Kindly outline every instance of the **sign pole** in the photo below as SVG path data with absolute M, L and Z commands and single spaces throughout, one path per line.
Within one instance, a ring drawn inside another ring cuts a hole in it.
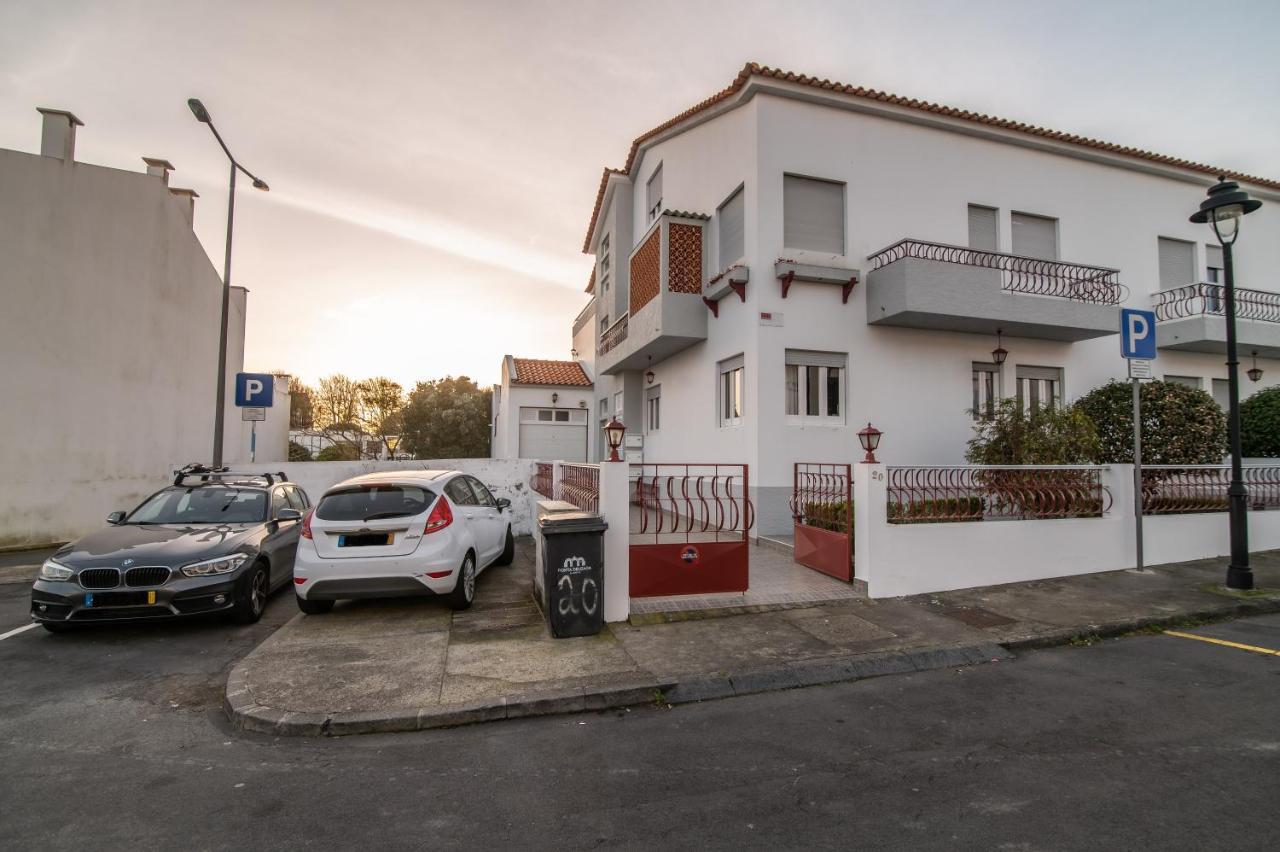
M 1156 314 L 1151 311 L 1123 308 L 1120 313 L 1121 327 L 1120 332 L 1122 357 L 1126 359 L 1133 397 L 1134 465 L 1134 499 L 1136 571 L 1144 572 L 1143 509 L 1142 476 L 1141 409 L 1140 393 L 1141 380 L 1154 378 L 1152 364 L 1157 355 Z
M 256 420 L 251 421 L 251 463 L 256 463 Z
M 1144 568 L 1142 465 L 1140 379 L 1135 377 L 1131 379 L 1133 395 L 1134 449 L 1134 496 L 1136 559 L 1136 570 L 1142 572 Z

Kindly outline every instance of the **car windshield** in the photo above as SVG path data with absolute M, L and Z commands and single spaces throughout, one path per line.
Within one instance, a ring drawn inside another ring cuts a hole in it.
M 418 515 L 425 511 L 436 496 L 430 491 L 419 486 L 392 484 L 376 484 L 347 488 L 325 495 L 316 507 L 315 516 L 322 520 L 347 521 L 365 521 L 387 518 Z
M 264 490 L 218 485 L 206 485 L 194 487 L 177 487 L 164 490 L 154 495 L 131 513 L 125 521 L 131 524 L 175 524 L 188 525 L 262 522 L 266 520 L 267 495 Z

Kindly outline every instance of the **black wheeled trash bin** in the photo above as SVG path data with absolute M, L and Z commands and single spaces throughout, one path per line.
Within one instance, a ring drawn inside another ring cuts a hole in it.
M 597 515 L 581 512 L 568 512 L 547 515 L 539 519 L 543 574 L 541 585 L 541 604 L 554 636 L 560 638 L 595 635 L 603 628 L 604 590 L 604 534 L 608 524 Z

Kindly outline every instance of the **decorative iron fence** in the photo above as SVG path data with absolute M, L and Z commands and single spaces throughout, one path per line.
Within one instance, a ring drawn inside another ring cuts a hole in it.
M 1228 510 L 1228 488 L 1231 476 L 1230 466 L 1221 465 L 1179 466 L 1165 465 L 1144 466 L 1142 472 L 1142 497 L 1143 513 L 1148 515 L 1223 512 Z M 1243 480 L 1246 486 L 1250 508 L 1255 510 L 1280 509 L 1280 465 L 1251 465 L 1243 468 Z
M 629 315 L 625 314 L 614 323 L 601 335 L 597 354 L 603 355 L 613 349 L 627 338 Z
M 599 513 L 599 466 L 594 464 L 561 463 L 560 468 L 561 477 L 557 497 L 574 505 L 586 512 Z
M 793 491 L 790 500 L 791 510 L 795 523 L 851 535 L 853 523 L 852 466 L 848 464 L 830 463 L 795 463 L 793 475 Z
M 1225 316 L 1225 288 L 1220 284 L 1198 283 L 1155 293 L 1152 297 L 1152 307 L 1159 321 L 1205 315 Z M 1280 323 L 1280 293 L 1235 288 L 1235 308 L 1237 318 Z
M 1118 282 L 1119 271 L 1114 269 L 1027 257 L 923 241 L 909 238 L 900 241 L 868 257 L 874 271 L 903 258 L 914 258 L 998 270 L 1001 274 L 1002 290 L 1057 297 L 1096 304 L 1117 305 L 1124 299 L 1126 288 Z
M 746 541 L 749 530 L 754 523 L 754 508 L 750 501 L 748 467 L 740 464 L 682 464 L 645 463 L 630 465 L 630 476 L 633 482 L 630 530 L 633 545 L 640 536 L 655 543 L 690 542 Z
M 547 498 L 553 498 L 554 483 L 553 479 L 554 465 L 549 462 L 536 462 L 534 473 L 530 481 L 531 490 Z
M 964 522 L 1100 517 L 1111 508 L 1112 494 L 1101 482 L 1102 466 L 916 466 L 887 468 L 887 504 L 888 522 L 898 524 Z

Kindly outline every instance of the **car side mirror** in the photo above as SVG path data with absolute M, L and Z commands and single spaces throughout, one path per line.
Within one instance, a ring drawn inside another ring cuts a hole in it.
M 505 510 L 511 506 L 511 501 L 506 498 L 497 498 L 496 503 L 498 510 Z
M 122 511 L 112 511 L 106 518 L 106 522 L 111 525 L 118 525 L 122 523 L 126 517 L 126 513 Z
M 280 509 L 276 514 L 276 521 L 296 521 L 301 519 L 303 515 L 299 510 L 291 508 Z

